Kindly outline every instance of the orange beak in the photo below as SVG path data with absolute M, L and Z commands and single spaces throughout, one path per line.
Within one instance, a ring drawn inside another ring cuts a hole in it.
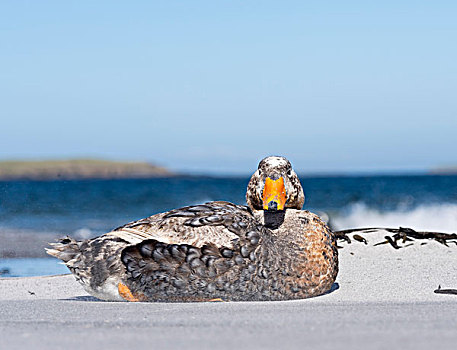
M 273 180 L 268 177 L 266 179 L 263 191 L 263 210 L 283 210 L 287 199 L 286 197 L 286 193 L 283 176 L 277 180 Z

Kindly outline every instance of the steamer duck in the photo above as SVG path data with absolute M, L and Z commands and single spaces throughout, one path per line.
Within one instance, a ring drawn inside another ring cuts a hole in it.
M 247 207 L 220 201 L 185 207 L 154 215 L 125 225 L 94 239 L 79 241 L 67 237 L 52 245 L 46 252 L 62 260 L 89 294 L 104 300 L 121 301 L 156 301 L 177 302 L 222 300 L 227 301 L 300 299 L 320 295 L 330 290 L 338 272 L 338 256 L 334 234 L 317 215 L 302 209 L 305 198 L 299 179 L 286 158 L 273 156 L 263 159 L 249 181 L 246 195 Z

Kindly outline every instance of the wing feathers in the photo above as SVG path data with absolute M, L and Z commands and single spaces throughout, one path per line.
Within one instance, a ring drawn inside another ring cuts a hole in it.
M 209 244 L 213 244 L 218 247 L 233 247 L 246 228 L 253 219 L 247 208 L 226 202 L 210 202 L 203 205 L 198 205 L 186 207 L 159 214 L 127 224 L 108 233 L 108 235 L 119 237 L 132 244 L 137 244 L 145 240 L 152 239 L 169 244 L 187 244 L 199 247 Z

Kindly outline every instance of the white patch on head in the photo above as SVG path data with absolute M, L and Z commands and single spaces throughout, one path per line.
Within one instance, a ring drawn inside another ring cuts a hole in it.
M 287 161 L 285 158 L 276 156 L 271 156 L 266 158 L 265 157 L 264 162 L 267 164 L 272 167 L 278 167 L 285 166 L 287 165 Z

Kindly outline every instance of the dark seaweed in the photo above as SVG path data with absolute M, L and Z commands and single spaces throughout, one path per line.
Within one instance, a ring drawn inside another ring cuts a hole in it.
M 403 244 L 408 241 L 413 242 L 416 240 L 434 240 L 448 247 L 448 243 L 453 243 L 457 245 L 457 234 L 453 233 L 451 234 L 447 233 L 424 231 L 416 231 L 410 228 L 399 227 L 398 229 L 388 228 L 370 228 L 350 229 L 333 232 L 337 239 L 346 241 L 347 243 L 351 243 L 351 239 L 349 238 L 348 234 L 357 232 L 370 233 L 382 230 L 384 230 L 394 235 L 389 236 L 385 236 L 386 241 L 381 242 L 374 245 L 375 246 L 383 244 L 390 244 L 394 249 L 398 249 L 411 245 L 409 244 L 401 246 L 397 244 L 400 242 Z M 352 237 L 358 241 L 366 243 L 366 239 L 357 234 Z
M 441 289 L 441 287 L 439 284 L 438 289 L 434 290 L 434 293 L 439 294 L 452 294 L 457 295 L 457 289 Z

